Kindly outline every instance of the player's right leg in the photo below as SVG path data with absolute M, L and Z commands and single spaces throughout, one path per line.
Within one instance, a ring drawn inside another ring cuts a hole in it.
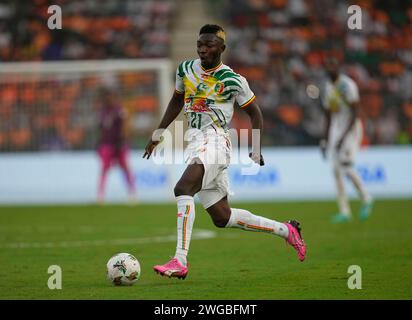
M 301 237 L 301 231 L 299 222 L 292 220 L 283 223 L 253 214 L 247 210 L 234 208 L 230 208 L 227 198 L 227 195 L 206 209 L 210 215 L 214 223 L 217 227 L 234 228 L 239 228 L 246 231 L 252 231 L 273 234 L 281 237 L 297 251 L 299 260 L 304 261 L 306 254 L 306 245 Z
M 128 154 L 128 150 L 126 146 L 122 146 L 122 147 L 119 152 L 118 157 L 118 162 L 125 176 L 127 184 L 129 196 L 129 201 L 132 203 L 136 203 L 137 201 L 135 182 L 135 180 L 131 170 L 128 164 L 127 158 Z
M 188 272 L 187 258 L 195 216 L 195 208 L 193 196 L 201 189 L 204 172 L 204 168 L 202 164 L 193 163 L 189 165 L 176 185 L 174 191 L 177 203 L 177 245 L 174 258 L 164 265 L 158 265 L 154 266 L 154 271 L 162 275 L 184 279 Z

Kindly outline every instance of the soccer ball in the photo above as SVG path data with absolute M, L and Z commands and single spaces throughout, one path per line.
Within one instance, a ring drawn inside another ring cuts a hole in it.
M 132 255 L 128 253 L 118 253 L 110 258 L 107 264 L 107 277 L 109 281 L 118 286 L 129 286 L 134 284 L 139 278 L 141 274 L 141 269 L 139 261 Z

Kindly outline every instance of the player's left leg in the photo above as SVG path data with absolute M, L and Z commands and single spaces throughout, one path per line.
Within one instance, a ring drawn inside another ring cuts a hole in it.
M 343 172 L 341 163 L 335 161 L 333 169 L 336 187 L 337 193 L 337 200 L 338 204 L 339 212 L 331 218 L 332 223 L 340 223 L 350 221 L 352 216 L 348 198 L 346 194 L 343 178 Z
M 227 195 L 206 209 L 206 210 L 210 215 L 215 225 L 222 228 L 239 228 L 243 230 L 267 233 L 279 236 L 284 239 L 296 249 L 299 260 L 302 261 L 305 259 L 306 251 L 306 245 L 301 237 L 299 222 L 292 220 L 283 223 L 253 214 L 247 210 L 235 208 L 230 208 L 227 198 Z
M 287 238 L 289 233 L 286 224 L 260 216 L 253 214 L 247 210 L 234 208 L 230 208 L 227 198 L 226 196 L 206 210 L 211 217 L 215 226 L 222 228 L 239 228 L 244 230 L 269 233 L 280 236 L 285 239 Z
M 132 202 L 136 202 L 137 201 L 136 197 L 136 193 L 135 180 L 127 160 L 128 152 L 127 148 L 126 146 L 122 146 L 122 148 L 117 152 L 119 152 L 118 157 L 118 162 L 125 176 L 127 184 L 129 196 L 129 200 Z
M 346 166 L 344 170 L 347 176 L 352 182 L 355 187 L 362 202 L 361 207 L 359 211 L 359 217 L 362 221 L 368 218 L 371 212 L 373 204 L 373 200 L 365 188 L 359 176 L 353 168 L 353 165 L 349 164 L 351 165 Z
M 359 218 L 362 220 L 367 219 L 372 209 L 373 202 L 372 198 L 367 191 L 364 186 L 359 176 L 353 167 L 355 157 L 359 149 L 361 142 L 363 132 L 361 123 L 358 121 L 355 125 L 354 129 L 350 133 L 347 138 L 344 145 L 344 149 L 342 154 L 341 165 L 343 173 L 346 175 L 353 184 L 362 202 L 362 204 L 359 213 Z

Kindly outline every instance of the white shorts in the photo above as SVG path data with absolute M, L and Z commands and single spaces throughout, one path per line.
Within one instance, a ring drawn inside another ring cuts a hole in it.
M 205 142 L 200 144 L 190 144 L 186 150 L 187 157 L 186 164 L 202 163 L 204 167 L 204 174 L 202 184 L 202 189 L 197 193 L 200 201 L 205 209 L 206 209 L 219 201 L 230 193 L 229 188 L 229 183 L 227 171 L 230 161 L 231 146 L 230 141 L 225 137 L 220 136 L 218 137 L 212 137 Z
M 336 147 L 337 142 L 341 135 L 332 135 L 333 138 L 329 145 L 329 149 L 334 166 L 335 165 L 339 165 L 345 163 L 353 163 L 356 155 L 360 147 L 362 139 L 363 134 L 363 130 L 361 122 L 357 121 L 354 126 L 351 130 L 347 135 L 339 152 L 337 152 Z

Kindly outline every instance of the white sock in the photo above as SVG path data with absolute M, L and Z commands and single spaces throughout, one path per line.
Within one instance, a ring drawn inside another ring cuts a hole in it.
M 354 171 L 352 167 L 350 167 L 345 169 L 345 172 L 349 178 L 350 178 L 354 185 L 363 203 L 368 203 L 372 200 L 371 197 L 364 187 L 362 182 L 360 178 L 356 172 Z
M 194 201 L 193 197 L 184 195 L 176 197 L 178 213 L 177 216 L 177 244 L 175 257 L 185 266 L 187 265 L 187 256 L 189 248 L 193 226 L 195 218 L 195 208 Z
M 240 228 L 248 231 L 265 232 L 278 235 L 283 238 L 287 238 L 289 233 L 287 226 L 283 223 L 278 222 L 264 217 L 255 215 L 250 212 L 246 210 L 241 209 L 231 208 L 231 215 L 229 220 L 225 228 Z
M 334 169 L 336 185 L 337 189 L 337 200 L 340 213 L 346 216 L 350 216 L 351 212 L 348 199 L 345 192 L 344 183 L 342 176 L 342 169 L 339 167 L 335 167 Z

